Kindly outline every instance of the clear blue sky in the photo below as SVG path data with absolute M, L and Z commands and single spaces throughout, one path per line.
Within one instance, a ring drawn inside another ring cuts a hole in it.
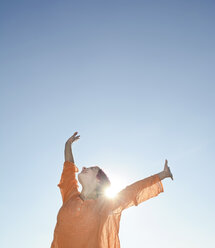
M 124 0 L 98 1 L 1 1 L 0 14 L 1 43 L 0 70 L 1 174 L 0 235 L 1 247 L 44 248 L 50 247 L 58 211 L 61 205 L 61 198 L 58 186 L 64 160 L 64 142 L 77 130 L 82 138 L 72 146 L 77 167 L 99 165 L 112 178 L 120 178 L 125 186 L 162 170 L 166 157 L 175 179 L 173 183 L 169 178 L 163 181 L 164 193 L 138 206 L 125 210 L 122 216 L 120 231 L 121 248 L 143 247 L 152 248 L 190 248 L 215 247 L 214 235 L 215 225 L 215 202 L 214 193 L 215 183 L 214 134 L 215 118 L 214 114 L 215 98 L 214 74 L 215 42 L 215 6 L 214 1 L 191 1 L 187 0 L 173 1 L 128 1 Z

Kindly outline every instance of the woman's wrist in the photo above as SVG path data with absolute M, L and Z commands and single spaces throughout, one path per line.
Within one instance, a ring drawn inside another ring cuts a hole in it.
M 67 140 L 65 144 L 65 146 L 71 146 L 72 142 L 68 140 Z
M 169 177 L 168 173 L 164 170 L 159 173 L 158 172 L 158 176 L 160 177 L 160 180 L 162 180 L 168 177 Z

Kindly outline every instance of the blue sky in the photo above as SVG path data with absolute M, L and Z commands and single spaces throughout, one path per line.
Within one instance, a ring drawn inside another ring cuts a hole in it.
M 215 209 L 214 190 L 214 161 L 214 126 L 215 122 L 214 111 L 215 99 L 214 72 L 215 38 L 214 29 L 215 19 L 214 15 L 215 5 L 213 1 L 98 1 L 2 1 L 0 10 L 1 48 L 0 64 L 1 152 L 1 203 L 0 207 L 1 219 L 0 234 L 2 247 L 43 248 L 50 246 L 56 221 L 57 213 L 61 205 L 61 198 L 58 186 L 64 160 L 64 142 L 77 130 L 82 138 L 72 146 L 77 167 L 97 165 L 101 166 L 112 181 L 120 178 L 123 187 L 136 181 L 161 171 L 167 158 L 175 179 L 173 183 L 169 178 L 163 181 L 164 193 L 138 206 L 125 210 L 121 218 L 120 237 L 122 248 L 141 247 L 154 248 L 158 246 L 162 248 L 214 247 Z

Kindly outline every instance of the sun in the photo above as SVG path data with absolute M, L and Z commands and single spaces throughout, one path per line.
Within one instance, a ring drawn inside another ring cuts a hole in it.
M 122 180 L 118 179 L 117 180 L 114 176 L 111 180 L 111 186 L 107 188 L 106 187 L 105 193 L 106 197 L 111 198 L 113 198 L 117 196 L 118 192 L 119 192 L 125 187 L 123 187 L 125 184 Z
M 113 198 L 117 195 L 118 191 L 116 187 L 111 186 L 109 187 L 105 190 L 105 193 L 106 197 L 111 198 Z

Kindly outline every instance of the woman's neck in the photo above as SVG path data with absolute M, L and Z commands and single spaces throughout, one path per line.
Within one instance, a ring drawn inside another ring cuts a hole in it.
M 80 196 L 82 200 L 95 199 L 98 197 L 97 193 L 94 189 L 93 191 L 85 189 L 82 189 Z

